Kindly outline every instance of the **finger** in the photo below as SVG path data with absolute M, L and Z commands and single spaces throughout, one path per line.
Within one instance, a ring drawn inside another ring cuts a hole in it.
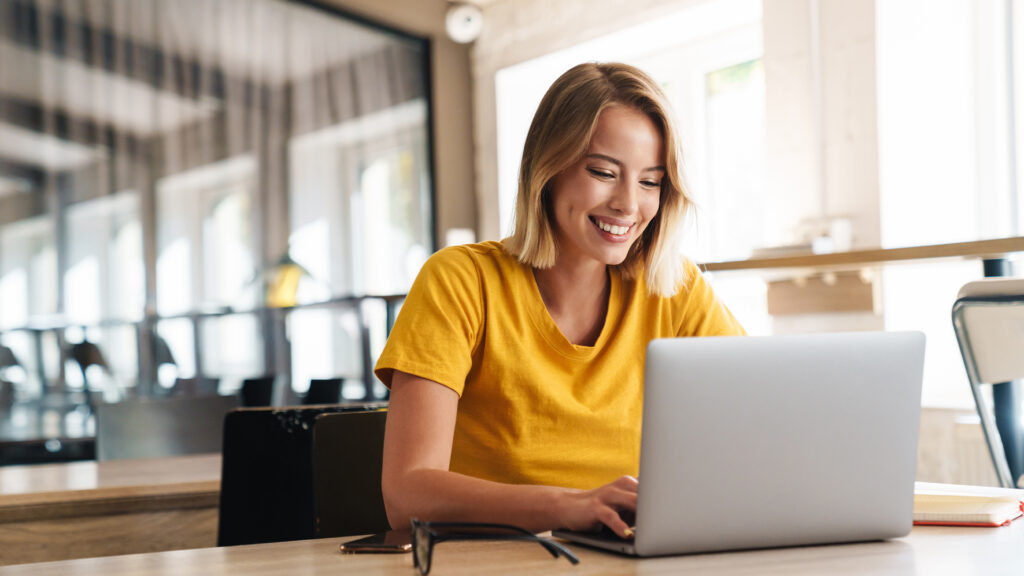
M 602 492 L 599 496 L 599 500 L 603 503 L 614 508 L 621 510 L 635 511 L 639 493 L 626 490 L 617 489 L 613 489 Z
M 627 539 L 632 537 L 632 529 L 622 520 L 617 511 L 610 508 L 603 508 L 598 515 L 600 521 L 616 534 L 620 537 Z
M 625 475 L 619 478 L 611 484 L 617 487 L 622 489 L 629 490 L 636 492 L 638 489 L 639 484 L 638 479 L 632 476 Z

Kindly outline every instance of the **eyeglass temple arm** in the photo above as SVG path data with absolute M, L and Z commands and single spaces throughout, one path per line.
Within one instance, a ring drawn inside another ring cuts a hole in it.
M 511 540 L 534 541 L 540 544 L 554 557 L 564 556 L 574 565 L 579 563 L 579 558 L 566 547 L 556 542 L 521 529 L 523 534 L 494 534 L 453 533 L 435 536 L 433 541 L 436 543 L 457 539 L 462 540 Z M 506 527 L 503 525 L 491 525 L 497 527 Z
M 535 536 L 535 539 L 556 558 L 560 555 L 564 556 L 574 565 L 579 563 L 580 561 L 578 557 L 566 547 L 556 542 L 539 536 Z

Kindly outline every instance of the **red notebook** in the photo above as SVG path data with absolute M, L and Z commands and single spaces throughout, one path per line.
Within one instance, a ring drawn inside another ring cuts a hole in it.
M 1006 525 L 1024 514 L 1024 490 L 1008 489 L 978 486 L 916 482 L 915 488 L 913 520 L 915 525 L 974 526 L 992 527 Z

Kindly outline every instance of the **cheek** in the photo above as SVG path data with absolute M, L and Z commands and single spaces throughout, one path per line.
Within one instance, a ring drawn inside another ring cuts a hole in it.
M 660 192 L 658 193 L 653 193 L 645 197 L 643 203 L 641 210 L 644 216 L 644 219 L 648 222 L 655 218 L 660 208 Z
M 556 206 L 561 208 L 560 212 L 570 216 L 580 212 L 586 212 L 601 201 L 600 190 L 593 182 L 582 178 L 568 178 L 563 181 L 555 197 Z

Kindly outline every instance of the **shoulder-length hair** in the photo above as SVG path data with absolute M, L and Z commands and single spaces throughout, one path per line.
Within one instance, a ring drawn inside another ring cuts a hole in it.
M 550 201 L 550 185 L 554 177 L 580 160 L 588 149 L 601 112 L 613 105 L 628 106 L 646 114 L 660 130 L 666 154 L 658 212 L 622 263 L 616 266 L 623 278 L 634 279 L 643 271 L 649 293 L 670 296 L 676 293 L 686 279 L 678 240 L 681 226 L 693 203 L 683 178 L 681 147 L 666 97 L 652 78 L 635 67 L 619 63 L 584 63 L 571 68 L 555 81 L 542 99 L 528 132 L 520 168 L 513 235 L 504 241 L 505 248 L 522 263 L 538 268 L 549 268 L 554 265 L 556 256 Z

